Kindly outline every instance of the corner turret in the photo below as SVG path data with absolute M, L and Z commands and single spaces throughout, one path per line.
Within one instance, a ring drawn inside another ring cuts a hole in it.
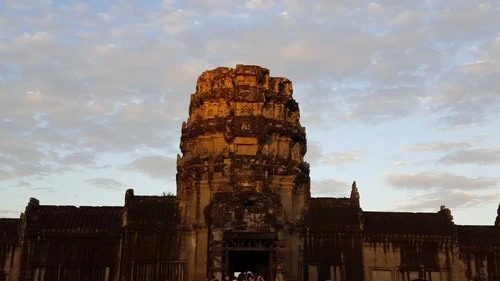
M 441 205 L 440 207 L 440 211 L 439 209 L 438 214 L 440 214 L 444 216 L 452 223 L 453 223 L 453 217 L 451 213 L 451 210 L 444 205 Z

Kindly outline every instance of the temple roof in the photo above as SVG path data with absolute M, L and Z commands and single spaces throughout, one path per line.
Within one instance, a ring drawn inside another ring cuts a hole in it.
M 422 213 L 400 212 L 364 212 L 364 226 L 365 234 L 369 236 L 374 235 L 418 235 L 441 236 L 451 236 L 455 234 L 455 228 L 453 222 L 442 214 L 436 213 Z
M 500 248 L 500 227 L 494 226 L 482 226 L 462 225 L 458 226 L 458 237 L 459 243 L 461 247 L 466 246 L 470 247 L 491 248 L 495 246 Z
M 6 218 L 2 218 L 1 220 L 0 218 L 0 244 L 15 244 L 18 240 L 18 233 L 19 219 Z
M 305 224 L 312 229 L 335 229 L 341 231 L 356 231 L 360 229 L 360 217 L 361 209 L 353 204 L 349 198 L 311 198 L 309 210 Z
M 177 197 L 173 196 L 133 196 L 126 204 L 126 217 L 127 225 L 132 226 L 146 226 L 167 228 L 176 226 L 180 221 L 180 215 Z
M 89 234 L 120 235 L 121 218 L 123 207 L 93 207 L 83 206 L 79 207 L 73 206 L 59 206 L 42 205 L 32 208 L 27 212 L 28 228 L 28 233 L 59 234 L 67 234 L 71 233 L 80 234 Z

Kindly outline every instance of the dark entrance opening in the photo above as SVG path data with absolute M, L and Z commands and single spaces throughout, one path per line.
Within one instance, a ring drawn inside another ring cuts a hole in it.
M 240 250 L 228 250 L 229 257 L 228 262 L 228 267 L 230 276 L 233 276 L 235 272 L 247 272 L 249 271 L 253 273 L 256 278 L 257 274 L 262 276 L 266 281 L 270 280 L 270 251 L 262 251 Z

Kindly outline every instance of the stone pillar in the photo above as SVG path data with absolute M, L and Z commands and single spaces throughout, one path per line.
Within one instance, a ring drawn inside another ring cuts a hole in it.
M 190 280 L 203 281 L 207 276 L 207 258 L 208 238 L 208 231 L 206 227 L 197 227 L 193 233 L 194 237 L 191 239 L 195 241 L 187 244 L 193 247 L 191 258 L 187 259 L 190 266 L 189 272 L 193 273 L 192 279 L 187 279 Z
M 210 242 L 210 255 L 211 261 L 210 274 L 220 281 L 222 281 L 223 275 L 223 268 L 224 270 L 223 263 L 223 232 L 220 230 L 212 230 L 213 238 Z
M 286 246 L 286 242 L 284 232 L 283 230 L 278 230 L 277 233 L 277 238 L 274 244 L 275 244 L 275 258 L 274 267 L 275 275 L 274 273 L 275 279 L 275 281 L 285 281 L 285 266 L 287 250 Z

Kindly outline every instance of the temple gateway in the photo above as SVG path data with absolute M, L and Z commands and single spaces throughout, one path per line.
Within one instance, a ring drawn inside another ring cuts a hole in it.
M 292 96 L 292 83 L 286 78 L 271 77 L 268 69 L 257 66 L 239 65 L 234 68 L 221 67 L 202 73 L 191 97 L 188 120 L 182 124 L 181 153 L 177 159 L 177 196 L 144 196 L 127 189 L 124 205 L 119 207 L 55 206 L 42 204 L 32 197 L 19 219 L 0 219 L 0 281 L 201 281 L 210 276 L 222 281 L 224 276 L 247 272 L 262 275 L 266 281 L 403 281 L 420 280 L 439 281 L 500 280 L 500 217 L 491 226 L 467 226 L 454 224 L 450 210 L 445 207 L 430 213 L 362 211 L 359 201 L 360 195 L 354 181 L 349 198 L 311 198 L 310 189 L 309 165 L 303 159 L 307 149 L 305 129 L 300 124 L 299 106 Z

